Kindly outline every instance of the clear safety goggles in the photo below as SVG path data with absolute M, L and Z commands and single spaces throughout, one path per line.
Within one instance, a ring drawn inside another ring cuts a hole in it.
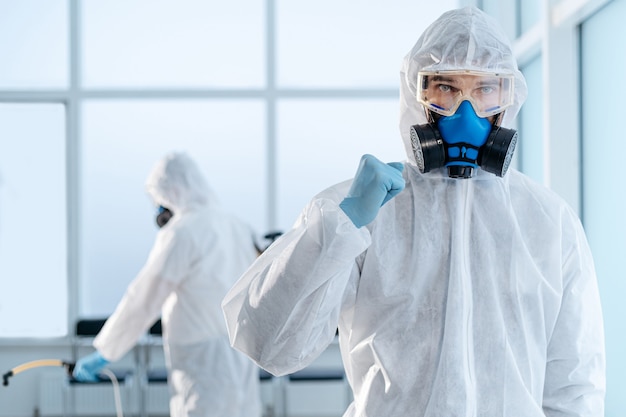
M 488 117 L 501 112 L 514 103 L 514 75 L 504 74 L 483 73 L 474 71 L 447 71 L 427 72 L 418 72 L 417 87 L 417 100 L 428 109 L 444 116 L 450 116 L 455 113 L 459 105 L 466 100 L 470 102 L 479 117 Z

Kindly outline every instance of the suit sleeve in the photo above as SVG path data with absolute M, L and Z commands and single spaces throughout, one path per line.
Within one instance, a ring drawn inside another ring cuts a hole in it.
M 563 275 L 564 285 L 560 312 L 548 346 L 543 408 L 547 417 L 595 417 L 604 415 L 605 376 L 605 357 L 603 321 L 598 288 L 592 255 L 580 223 L 571 212 L 565 224 L 563 242 Z
M 128 287 L 124 295 L 113 313 L 108 319 L 100 332 L 94 341 L 94 346 L 108 361 L 115 361 L 119 359 L 131 349 L 160 315 L 162 305 L 184 277 L 191 259 L 193 246 L 187 234 L 180 228 L 172 227 L 159 230 L 156 241 L 144 266 Z
M 251 266 L 224 298 L 222 305 L 232 345 L 249 356 L 260 366 L 275 375 L 284 375 L 303 368 L 309 364 L 325 349 L 335 336 L 344 291 L 350 279 L 354 276 L 355 258 L 369 246 L 371 238 L 366 228 L 357 229 L 337 204 L 336 199 L 316 198 L 303 211 L 294 228 L 282 236 Z

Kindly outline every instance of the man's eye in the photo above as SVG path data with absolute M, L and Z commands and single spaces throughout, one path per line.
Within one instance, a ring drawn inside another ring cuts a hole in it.
M 452 87 L 448 85 L 442 84 L 441 83 L 438 87 L 438 89 L 442 92 L 447 93 L 452 92 Z
M 493 93 L 496 90 L 495 87 L 491 86 L 484 86 L 480 88 L 480 94 L 484 95 Z

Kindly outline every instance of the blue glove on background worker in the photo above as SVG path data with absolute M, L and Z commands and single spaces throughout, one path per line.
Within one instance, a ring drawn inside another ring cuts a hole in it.
M 362 156 L 357 172 L 347 196 L 340 204 L 341 208 L 358 228 L 371 222 L 377 215 L 380 208 L 404 189 L 405 182 L 402 176 L 404 165 L 398 162 L 393 162 L 386 164 L 371 155 L 367 154 Z
M 99 381 L 98 375 L 103 368 L 110 363 L 107 359 L 105 359 L 97 350 L 91 354 L 84 357 L 78 360 L 73 371 L 73 377 L 79 381 L 88 382 L 95 382 Z

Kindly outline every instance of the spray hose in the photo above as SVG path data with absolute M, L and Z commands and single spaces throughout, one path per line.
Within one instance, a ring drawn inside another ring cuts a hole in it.
M 24 363 L 13 368 L 9 371 L 3 375 L 3 385 L 8 387 L 9 383 L 9 378 L 20 373 L 30 369 L 38 367 L 51 366 L 63 366 L 67 368 L 69 374 L 71 374 L 73 370 L 75 364 L 56 359 L 43 359 Z
M 9 386 L 9 378 L 27 370 L 39 367 L 52 366 L 65 367 L 69 375 L 71 376 L 76 363 L 63 361 L 58 359 L 42 359 L 23 363 L 13 368 L 4 374 L 3 375 L 3 386 Z M 101 372 L 110 379 L 114 389 L 114 393 L 115 405 L 117 417 L 123 417 L 123 414 L 119 389 L 119 383 L 114 373 L 105 368 Z

